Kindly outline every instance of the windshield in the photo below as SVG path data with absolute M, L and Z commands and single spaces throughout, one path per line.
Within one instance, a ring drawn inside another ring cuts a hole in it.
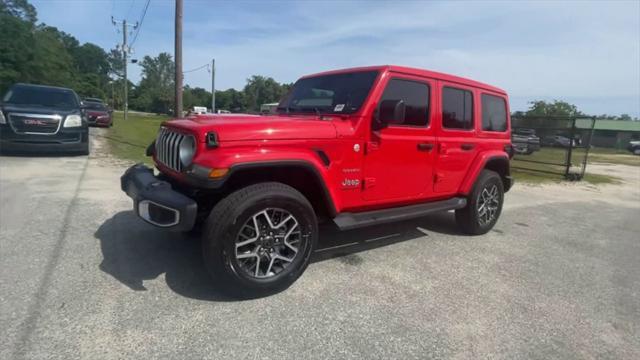
M 66 109 L 71 109 L 78 108 L 78 103 L 75 95 L 71 90 L 53 88 L 24 86 L 16 86 L 7 92 L 4 98 L 4 102 L 13 104 L 28 105 Z
M 105 105 L 101 103 L 91 102 L 85 101 L 85 108 L 89 110 L 94 110 L 105 111 L 107 110 Z
M 339 113 L 349 114 L 358 111 L 369 93 L 374 81 L 378 75 L 378 71 L 367 71 L 365 72 L 359 72 L 335 74 L 301 79 L 296 82 L 288 95 L 282 100 L 277 109 L 281 112 L 294 112 Z

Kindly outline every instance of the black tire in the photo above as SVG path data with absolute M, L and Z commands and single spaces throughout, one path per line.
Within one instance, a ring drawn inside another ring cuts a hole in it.
M 313 208 L 307 199 L 295 189 L 282 183 L 268 182 L 249 186 L 233 192 L 219 202 L 212 210 L 206 221 L 202 239 L 204 261 L 208 271 L 217 282 L 223 286 L 222 290 L 235 297 L 250 298 L 272 294 L 286 289 L 301 275 L 309 264 L 311 255 L 317 243 L 318 233 L 317 221 Z M 281 209 L 293 216 L 300 230 L 300 245 L 291 262 L 277 274 L 264 278 L 258 278 L 248 274 L 247 267 L 236 258 L 236 240 L 247 222 L 264 209 Z
M 467 204 L 465 208 L 459 209 L 455 211 L 456 222 L 463 232 L 472 235 L 479 235 L 484 234 L 491 230 L 499 218 L 502 208 L 504 200 L 504 189 L 501 177 L 496 172 L 484 169 L 480 174 L 477 179 L 472 191 L 467 198 Z M 481 220 L 478 204 L 481 200 L 481 195 L 484 190 L 490 191 L 494 189 L 494 185 L 497 191 L 496 198 L 498 202 L 494 215 L 489 221 L 485 221 L 484 216 Z

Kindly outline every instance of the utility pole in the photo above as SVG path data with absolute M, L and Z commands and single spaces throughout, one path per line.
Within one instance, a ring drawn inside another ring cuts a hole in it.
M 128 81 L 127 70 L 128 64 L 127 59 L 128 59 L 127 36 L 127 26 L 126 19 L 123 19 L 122 24 L 123 28 L 122 33 L 123 31 L 123 52 L 122 50 L 123 56 L 124 90 L 124 121 L 127 121 L 128 117 Z
M 137 21 L 135 25 L 127 24 L 126 18 L 121 21 L 115 21 L 112 16 L 112 23 L 114 26 L 119 23 L 122 23 L 123 43 L 118 47 L 122 50 L 123 68 L 124 84 L 123 89 L 123 93 L 124 97 L 123 100 L 124 120 L 126 121 L 128 118 L 128 79 L 127 74 L 128 56 L 131 50 L 127 44 L 127 26 L 131 27 L 135 30 L 138 26 Z
M 175 117 L 182 117 L 183 104 L 182 103 L 183 82 L 182 65 L 182 33 L 183 11 L 183 0 L 175 0 L 175 82 Z
M 212 113 L 215 113 L 216 109 L 215 108 L 215 59 L 212 59 L 212 66 L 211 70 L 212 76 L 212 101 L 211 105 Z

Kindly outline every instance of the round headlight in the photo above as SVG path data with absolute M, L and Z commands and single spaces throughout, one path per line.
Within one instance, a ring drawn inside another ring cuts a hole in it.
M 191 136 L 186 136 L 181 142 L 179 146 L 179 156 L 182 167 L 185 167 L 190 165 L 192 161 L 194 155 L 195 149 L 195 139 Z

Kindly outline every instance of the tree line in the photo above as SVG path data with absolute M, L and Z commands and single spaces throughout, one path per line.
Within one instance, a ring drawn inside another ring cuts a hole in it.
M 537 100 L 529 102 L 529 109 L 526 111 L 517 111 L 512 114 L 512 116 L 526 116 L 537 117 L 535 116 L 545 117 L 549 116 L 556 117 L 588 116 L 581 111 L 574 105 L 564 101 L 558 100 L 548 101 Z M 601 114 L 595 118 L 609 120 L 632 121 L 636 121 L 640 120 L 627 114 L 613 115 Z
M 115 109 L 121 109 L 123 104 L 124 68 L 122 53 L 115 49 L 106 50 L 89 42 L 82 44 L 73 36 L 54 27 L 37 21 L 37 10 L 26 0 L 0 0 L 0 93 L 4 94 L 12 84 L 19 82 L 58 86 L 72 88 L 82 97 L 95 97 L 103 99 Z M 171 114 L 173 110 L 175 65 L 171 55 L 167 53 L 161 53 L 154 57 L 146 55 L 138 64 L 142 68 L 140 81 L 136 84 L 127 81 L 130 109 L 148 112 Z M 258 112 L 261 104 L 279 101 L 288 91 L 292 84 L 281 84 L 269 77 L 254 75 L 248 79 L 242 90 L 229 89 L 216 92 L 216 108 L 237 112 Z M 184 89 L 183 102 L 186 109 L 195 106 L 211 106 L 211 92 L 199 87 L 191 87 L 187 85 Z

